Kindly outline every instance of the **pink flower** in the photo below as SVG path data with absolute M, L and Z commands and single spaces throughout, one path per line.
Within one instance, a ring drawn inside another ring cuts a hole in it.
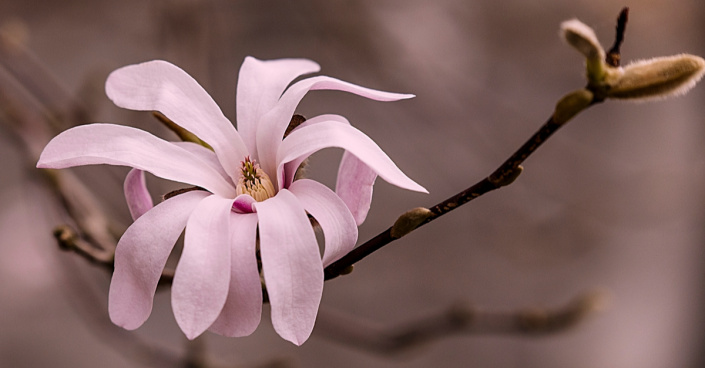
M 150 315 L 158 280 L 176 240 L 185 228 L 184 250 L 176 268 L 172 286 L 172 306 L 178 324 L 190 340 L 208 330 L 227 336 L 247 336 L 255 330 L 261 318 L 262 293 L 256 253 L 258 233 L 263 277 L 268 291 L 273 326 L 280 336 L 300 346 L 311 334 L 323 291 L 323 268 L 351 250 L 357 241 L 357 226 L 364 220 L 370 203 L 373 183 L 377 175 L 402 188 L 425 192 L 424 188 L 408 178 L 372 140 L 336 114 L 311 118 L 282 139 L 296 107 L 307 91 L 319 89 L 341 90 L 384 102 L 414 97 L 368 89 L 322 75 L 301 80 L 286 88 L 298 76 L 320 70 L 318 64 L 305 59 L 258 60 L 248 56 L 241 67 L 237 90 L 237 131 L 204 89 L 180 68 L 161 60 L 123 67 L 111 73 L 106 83 L 107 96 L 122 108 L 144 111 L 158 111 L 211 146 L 212 151 L 192 142 L 167 142 L 139 129 L 111 124 L 91 124 L 72 128 L 55 137 L 45 148 L 36 167 L 57 169 L 83 165 L 106 164 L 134 167 L 125 180 L 125 195 L 135 221 L 120 239 L 115 253 L 115 268 L 109 292 L 109 314 L 114 323 L 130 330 L 140 327 Z M 306 157 L 325 147 L 344 148 L 335 192 L 315 181 L 307 179 L 294 180 L 295 171 Z M 180 194 L 154 206 L 144 184 L 143 170 L 169 180 L 204 188 Z M 318 221 L 325 235 L 325 248 L 322 260 L 307 212 Z

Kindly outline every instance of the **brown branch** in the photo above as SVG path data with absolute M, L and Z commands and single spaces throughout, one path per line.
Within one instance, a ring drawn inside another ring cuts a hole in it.
M 520 165 L 532 154 L 554 133 L 570 119 L 582 109 L 571 114 L 566 120 L 555 120 L 556 113 L 508 159 L 497 169 L 487 177 L 463 191 L 428 209 L 430 211 L 423 220 L 413 224 L 413 227 L 406 227 L 399 232 L 402 236 L 434 220 L 462 205 L 493 190 L 509 185 L 520 175 L 523 169 Z M 330 280 L 350 271 L 352 265 L 386 245 L 401 237 L 396 235 L 395 225 L 382 232 L 358 247 L 337 261 L 325 268 L 325 279 Z M 608 64 L 615 67 L 619 66 L 620 60 L 620 47 L 623 42 L 628 18 L 629 8 L 625 7 L 621 11 L 617 22 L 615 42 L 606 57 Z M 592 100 L 591 105 L 603 102 L 604 98 L 597 93 Z M 412 211 L 402 215 L 398 220 L 405 220 L 405 216 L 417 216 Z
M 465 303 L 459 303 L 437 313 L 395 328 L 383 329 L 349 315 L 338 312 L 332 312 L 323 308 L 319 312 L 316 329 L 317 333 L 343 344 L 353 346 L 364 350 L 386 355 L 399 353 L 451 336 L 488 335 L 527 336 L 546 335 L 565 331 L 577 325 L 594 313 L 602 309 L 606 303 L 607 297 L 606 293 L 601 291 L 592 291 L 581 294 L 565 305 L 557 308 L 525 308 L 514 311 L 485 310 Z
M 520 165 L 564 124 L 556 123 L 553 116 L 511 156 L 490 175 L 468 188 L 430 208 L 430 214 L 414 228 L 410 229 L 407 233 L 424 225 L 448 213 L 464 204 L 489 192 L 510 184 L 519 176 L 523 169 Z M 353 250 L 342 258 L 325 268 L 325 279 L 329 280 L 339 276 L 352 265 L 386 245 L 399 238 L 392 235 L 392 226 Z M 600 102 L 596 100 L 592 104 Z

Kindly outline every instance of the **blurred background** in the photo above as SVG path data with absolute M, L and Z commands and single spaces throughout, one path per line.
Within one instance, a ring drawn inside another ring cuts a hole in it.
M 353 274 L 326 282 L 319 324 L 303 347 L 294 346 L 275 335 L 266 312 L 258 329 L 251 337 L 234 339 L 208 334 L 200 341 L 209 357 L 223 366 L 358 367 L 586 367 L 705 367 L 704 313 L 705 279 L 705 87 L 699 86 L 685 97 L 645 104 L 610 102 L 591 108 L 572 121 L 524 164 L 525 171 L 516 183 L 478 199 L 385 248 L 357 264 Z M 245 55 L 261 58 L 303 57 L 318 61 L 324 74 L 372 88 L 417 94 L 416 99 L 391 103 L 376 102 L 338 92 L 311 92 L 297 111 L 306 116 L 337 112 L 375 140 L 403 171 L 431 191 L 426 195 L 404 191 L 378 180 L 368 220 L 360 227 L 360 243 L 390 226 L 399 214 L 413 207 L 433 205 L 488 175 L 548 118 L 561 95 L 584 85 L 582 57 L 558 38 L 559 22 L 576 17 L 593 27 L 606 48 L 613 42 L 616 16 L 624 5 L 631 9 L 622 61 L 684 53 L 705 55 L 705 2 L 694 0 L 571 0 L 301 1 L 170 1 L 4 0 L 0 4 L 0 28 L 28 49 L 47 75 L 30 71 L 20 78 L 0 68 L 0 92 L 21 99 L 31 89 L 51 92 L 29 115 L 59 114 L 69 123 L 116 122 L 137 126 L 172 139 L 150 114 L 119 110 L 105 97 L 102 86 L 108 73 L 117 67 L 158 58 L 176 63 L 199 81 L 233 120 L 237 72 Z M 145 325 L 133 333 L 111 325 L 107 313 L 108 273 L 72 253 L 60 252 L 51 234 L 53 227 L 67 221 L 12 130 L 13 112 L 0 112 L 0 297 L 0 367 L 128 367 L 173 366 L 162 354 L 177 357 L 187 354 L 186 341 L 173 319 L 168 290 L 157 294 L 154 311 Z M 510 311 L 526 307 L 556 307 L 597 286 L 610 294 L 608 308 L 565 332 L 543 336 L 480 335 L 447 337 L 395 356 L 370 352 L 332 340 L 324 316 L 343 314 L 359 319 L 359 324 L 388 329 L 442 311 L 461 300 L 489 310 Z M 127 168 L 85 167 L 71 170 L 85 180 L 107 212 L 125 226 L 130 223 L 121 188 Z M 312 176 L 333 186 L 341 151 L 324 150 L 312 158 Z M 156 197 L 174 186 L 148 178 Z M 23 66 L 7 47 L 2 60 Z

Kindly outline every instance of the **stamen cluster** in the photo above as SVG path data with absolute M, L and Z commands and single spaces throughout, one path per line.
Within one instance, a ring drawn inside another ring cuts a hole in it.
M 247 194 L 253 197 L 258 203 L 274 196 L 275 192 L 273 185 L 269 177 L 253 159 L 252 161 L 248 155 L 241 163 L 241 174 L 236 187 L 237 195 Z

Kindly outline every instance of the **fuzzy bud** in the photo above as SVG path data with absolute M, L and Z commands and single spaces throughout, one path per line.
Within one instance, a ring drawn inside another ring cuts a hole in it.
M 563 97 L 557 104 L 553 116 L 554 123 L 559 124 L 564 124 L 592 103 L 594 97 L 593 93 L 586 89 L 581 89 L 572 92 Z
M 624 67 L 622 73 L 612 81 L 608 83 L 607 98 L 634 100 L 643 100 L 663 98 L 685 94 L 705 75 L 705 60 L 697 56 L 682 54 L 673 56 L 656 58 L 632 63 Z
M 593 30 L 587 25 L 576 19 L 565 21 L 561 24 L 561 34 L 564 40 L 570 45 L 576 49 L 585 56 L 586 60 L 587 75 L 588 79 L 591 83 L 600 83 L 604 77 L 606 67 L 605 62 L 605 52 L 598 40 Z

